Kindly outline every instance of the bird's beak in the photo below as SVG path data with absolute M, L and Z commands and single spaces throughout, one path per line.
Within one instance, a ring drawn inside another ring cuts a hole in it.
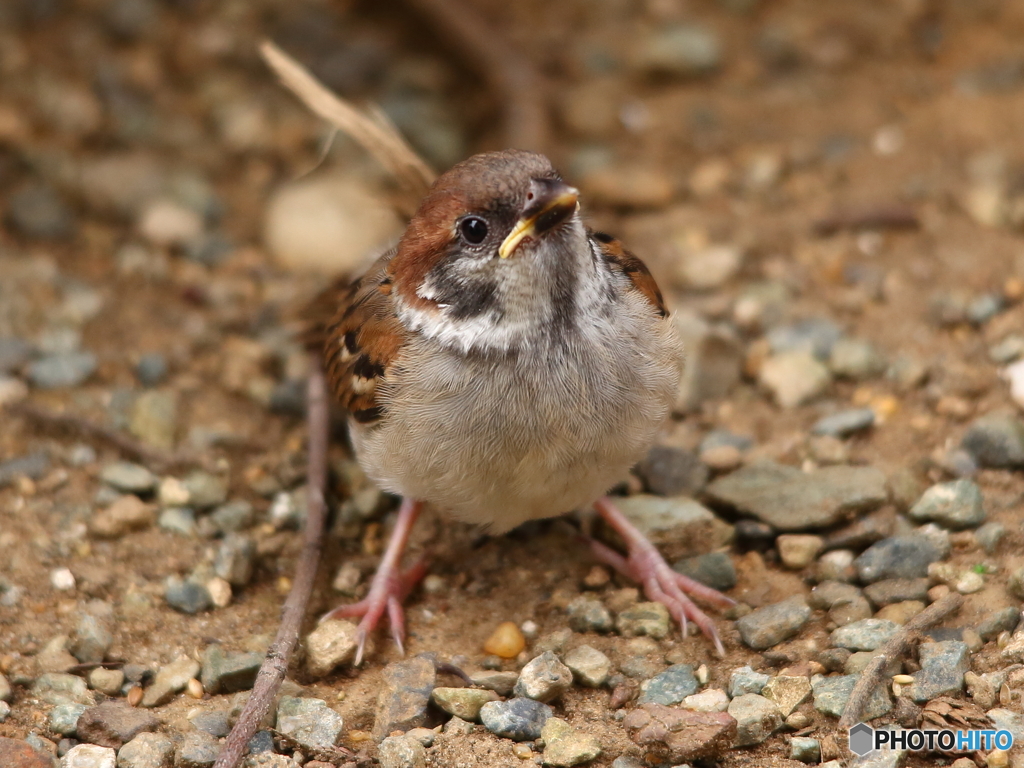
M 499 248 L 498 253 L 501 258 L 509 258 L 524 240 L 537 237 L 563 222 L 577 210 L 579 191 L 557 179 L 533 179 L 531 183 L 531 189 L 526 203 L 518 221 Z

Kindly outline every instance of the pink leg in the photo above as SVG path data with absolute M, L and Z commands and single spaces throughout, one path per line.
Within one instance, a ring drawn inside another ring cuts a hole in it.
M 420 560 L 404 572 L 400 570 L 400 563 L 411 529 L 423 506 L 421 501 L 404 499 L 400 508 L 397 521 L 391 535 L 385 552 L 372 581 L 369 592 L 365 598 L 357 603 L 339 607 L 329 612 L 321 619 L 362 616 L 357 635 L 358 647 L 355 662 L 357 666 L 361 663 L 368 635 L 375 629 L 386 610 L 391 626 L 392 636 L 400 651 L 404 655 L 404 616 L 401 603 L 426 572 L 426 562 Z
M 606 496 L 595 502 L 595 509 L 607 523 L 613 527 L 626 542 L 628 553 L 626 557 L 595 540 L 589 542 L 598 559 L 641 584 L 648 598 L 664 605 L 681 625 L 685 636 L 688 619 L 694 621 L 712 641 L 719 656 L 724 656 L 724 649 L 714 622 L 691 601 L 688 594 L 719 607 L 725 608 L 734 605 L 735 601 L 715 590 L 672 570 L 654 546 Z

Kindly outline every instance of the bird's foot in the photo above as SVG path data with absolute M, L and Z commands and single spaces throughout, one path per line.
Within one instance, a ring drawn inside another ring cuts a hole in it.
M 411 591 L 426 573 L 426 559 L 421 559 L 404 571 L 400 569 L 401 556 L 405 548 L 411 528 L 422 507 L 421 501 L 403 500 L 397 521 L 380 564 L 374 576 L 367 597 L 356 603 L 338 607 L 323 616 L 320 621 L 334 618 L 361 617 L 357 632 L 357 651 L 354 664 L 358 666 L 362 661 L 368 636 L 377 626 L 386 611 L 391 629 L 391 634 L 400 652 L 404 655 L 405 624 L 402 603 Z
M 713 643 L 719 656 L 724 656 L 724 648 L 714 622 L 693 603 L 690 596 L 721 608 L 727 608 L 735 604 L 734 600 L 711 588 L 672 570 L 655 547 L 608 498 L 604 497 L 594 504 L 601 517 L 619 533 L 627 545 L 628 553 L 625 557 L 598 541 L 591 539 L 590 544 L 597 558 L 621 573 L 641 584 L 647 597 L 666 606 L 671 614 L 681 626 L 685 635 L 688 621 L 693 621 Z

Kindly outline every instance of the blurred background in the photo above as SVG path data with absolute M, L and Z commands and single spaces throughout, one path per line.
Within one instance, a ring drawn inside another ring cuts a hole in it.
M 896 507 L 939 478 L 976 476 L 991 459 L 963 449 L 960 438 L 983 416 L 993 445 L 1015 429 L 1014 412 L 1024 401 L 1024 4 L 1015 0 L 574 0 L 361 2 L 344 0 L 2 0 L 0 12 L 0 405 L 26 404 L 87 419 L 160 451 L 190 451 L 214 462 L 203 471 L 158 469 L 128 476 L 104 443 L 56 434 L 25 415 L 0 414 L 0 607 L 0 646 L 26 658 L 40 651 L 56 630 L 70 631 L 83 600 L 108 601 L 121 619 L 107 654 L 155 665 L 196 636 L 188 605 L 167 607 L 169 583 L 208 563 L 226 531 L 245 531 L 252 541 L 249 577 L 231 587 L 246 598 L 205 616 L 204 634 L 228 637 L 269 631 L 299 539 L 288 531 L 302 515 L 304 353 L 293 336 L 297 311 L 333 274 L 353 272 L 401 232 L 389 178 L 357 146 L 317 118 L 276 81 L 256 50 L 261 39 L 274 41 L 338 94 L 360 105 L 378 105 L 437 172 L 473 153 L 521 142 L 549 154 L 568 180 L 579 186 L 591 224 L 619 236 L 654 270 L 678 315 L 691 355 L 674 422 L 661 447 L 672 461 L 641 466 L 630 490 L 699 494 L 708 477 L 764 457 L 803 467 L 867 463 L 906 480 Z M 412 646 L 463 648 L 463 627 L 545 603 L 563 573 L 547 570 L 566 559 L 556 537 L 512 549 L 522 573 L 547 574 L 506 589 L 512 554 L 486 547 L 453 562 L 436 540 L 436 572 L 461 591 L 449 624 L 419 620 Z M 333 459 L 342 506 L 332 545 L 352 554 L 339 593 L 359 594 L 382 536 L 375 517 L 392 503 L 369 486 L 339 444 Z M 738 562 L 742 598 L 754 606 L 803 588 L 793 575 L 775 571 L 771 530 L 748 530 L 770 566 Z M 986 486 L 1008 514 L 1022 489 L 1014 474 Z M 144 506 L 107 514 L 126 493 Z M 26 715 L 0 727 L 20 736 L 30 723 Z M 356 718 L 373 691 L 346 703 Z M 583 553 L 564 567 L 587 572 Z M 325 591 L 321 608 L 345 598 Z

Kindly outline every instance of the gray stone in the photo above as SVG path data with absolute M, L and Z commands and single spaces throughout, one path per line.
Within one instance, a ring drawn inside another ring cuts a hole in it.
M 663 554 L 669 561 L 692 554 L 696 551 L 715 549 L 731 539 L 731 529 L 708 509 L 691 498 L 682 496 L 664 498 L 647 494 L 640 494 L 628 497 L 615 499 L 616 504 L 620 510 Z
M 481 721 L 488 731 L 498 736 L 518 741 L 528 741 L 540 738 L 543 725 L 553 714 L 551 707 L 534 699 L 522 698 L 514 698 L 507 701 L 499 701 L 487 703 L 481 708 L 480 715 Z
M 22 476 L 37 480 L 44 476 L 50 467 L 50 459 L 44 451 L 34 453 L 0 462 L 0 488 L 10 484 Z
M 1006 528 L 999 522 L 992 521 L 983 524 L 977 528 L 974 534 L 975 539 L 985 552 L 990 555 L 995 554 L 999 544 L 1005 536 L 1006 532 Z
M 302 698 L 285 696 L 281 698 L 277 711 L 276 727 L 278 731 L 293 739 L 302 747 L 308 750 L 327 749 L 335 746 L 340 738 L 343 726 L 343 717 L 330 708 L 324 700 L 313 698 Z
M 518 679 L 518 672 L 488 671 L 483 671 L 470 674 L 473 684 L 493 691 L 502 696 L 510 696 Z
M 119 461 L 105 466 L 101 471 L 100 478 L 103 482 L 124 493 L 143 495 L 153 491 L 157 483 L 157 478 L 145 467 L 125 461 Z
M 157 520 L 159 528 L 193 539 L 197 534 L 196 518 L 193 509 L 185 507 L 170 507 L 161 511 Z
M 728 708 L 728 714 L 736 720 L 737 730 L 735 743 L 736 747 L 752 746 L 763 742 L 781 727 L 783 718 L 775 703 L 757 694 L 744 694 L 733 699 Z
M 731 699 L 749 693 L 760 694 L 770 679 L 769 675 L 757 672 L 747 665 L 735 670 L 731 673 L 728 692 Z
M 707 482 L 709 474 L 708 469 L 693 452 L 674 447 L 656 445 L 650 449 L 647 455 L 636 467 L 636 471 L 644 481 L 647 489 L 650 493 L 660 496 L 694 495 L 700 492 Z
M 8 702 L 12 699 L 13 691 L 9 682 L 5 676 L 0 672 L 0 701 Z
M 211 644 L 204 651 L 200 678 L 205 691 L 210 694 L 231 693 L 251 689 L 264 658 L 262 654 L 252 652 L 246 653 L 225 653 L 219 644 Z
M 205 472 L 197 470 L 189 474 L 182 482 L 189 495 L 188 504 L 199 510 L 209 509 L 224 503 L 227 499 L 228 487 L 226 481 Z
M 672 564 L 672 568 L 677 572 L 719 591 L 726 591 L 734 587 L 737 582 L 737 574 L 731 559 L 726 552 L 712 552 L 705 554 L 681 559 Z
M 833 346 L 829 360 L 829 367 L 836 376 L 856 380 L 863 380 L 882 374 L 886 368 L 886 361 L 869 342 L 858 339 L 841 339 Z
M 556 716 L 548 719 L 543 728 L 541 736 L 545 744 L 543 755 L 543 764 L 555 768 L 570 768 L 593 760 L 600 755 L 602 751 L 599 741 L 593 736 L 573 728 L 565 721 Z
M 856 621 L 836 629 L 832 632 L 830 638 L 831 644 L 835 647 L 845 648 L 852 651 L 874 651 L 881 647 L 898 632 L 900 627 L 892 621 L 881 619 L 868 618 Z
M 350 621 L 329 619 L 321 622 L 306 638 L 306 666 L 310 673 L 317 677 L 325 676 L 338 667 L 350 663 L 354 658 L 358 647 L 357 626 Z
M 32 345 L 19 337 L 0 336 L 0 374 L 8 374 L 15 373 L 33 357 L 34 349 Z
M 830 580 L 825 580 L 814 587 L 807 599 L 809 606 L 816 610 L 830 610 L 835 604 L 846 603 L 856 600 L 861 597 L 861 590 L 855 586 L 847 583 Z
M 824 435 L 842 438 L 870 428 L 874 425 L 875 419 L 874 411 L 870 408 L 858 408 L 841 411 L 821 418 L 812 426 L 811 433 L 817 435 Z
M 78 386 L 86 381 L 97 369 L 98 361 L 94 353 L 86 351 L 76 351 L 48 355 L 35 360 L 28 366 L 27 375 L 31 384 L 40 389 L 54 389 Z
M 568 621 L 570 628 L 577 632 L 610 632 L 614 627 L 614 622 L 611 614 L 601 601 L 591 597 L 581 596 L 574 599 L 567 607 Z
M 544 702 L 552 701 L 571 687 L 573 680 L 572 672 L 558 658 L 552 651 L 546 651 L 526 664 L 522 670 L 513 692 L 515 696 L 533 699 Z
M 572 672 L 574 681 L 578 682 L 588 687 L 601 687 L 608 681 L 612 667 L 610 659 L 602 652 L 588 645 L 581 645 L 568 652 L 564 658 L 564 663 Z
M 175 436 L 177 429 L 177 397 L 174 392 L 158 390 L 145 390 L 137 397 L 132 406 L 128 426 L 129 431 L 143 442 L 154 447 L 166 450 L 173 450 L 175 443 Z
M 10 714 L 11 710 L 11 706 L 5 701 L 0 700 L 0 724 L 5 723 Z
M 50 186 L 40 183 L 29 183 L 11 194 L 8 201 L 6 220 L 13 230 L 26 237 L 46 239 L 61 239 L 69 237 L 74 231 L 74 217 L 72 212 L 57 193 Z
M 256 521 L 252 505 L 248 501 L 238 500 L 221 505 L 214 510 L 210 517 L 218 531 L 225 534 L 241 531 L 250 527 Z
M 156 353 L 150 353 L 142 356 L 136 365 L 135 371 L 140 383 L 144 386 L 149 387 L 154 387 L 160 385 L 166 379 L 168 372 L 168 367 L 167 362 L 163 355 Z
M 858 674 L 816 678 L 812 683 L 815 710 L 836 717 L 841 717 L 856 683 L 861 678 Z M 861 721 L 868 721 L 886 714 L 893 708 L 885 684 L 876 687 L 869 699 L 861 716 Z
M 970 653 L 966 643 L 959 641 L 943 641 L 945 642 L 922 643 L 919 647 L 919 657 L 921 668 L 914 676 L 914 682 L 909 688 L 907 693 L 915 702 L 923 703 L 943 695 L 959 693 L 963 690 L 965 673 L 970 670 Z
M 214 711 L 201 711 L 194 714 L 190 713 L 189 719 L 193 726 L 198 729 L 219 738 L 226 737 L 231 729 L 230 713 L 225 710 L 218 710 Z M 250 752 L 254 751 L 250 746 Z
M 176 751 L 175 768 L 209 768 L 214 764 L 221 749 L 220 742 L 208 733 L 201 731 L 190 731 L 185 734 Z
M 632 637 L 644 635 L 658 639 L 666 638 L 670 630 L 670 616 L 667 609 L 663 604 L 654 602 L 638 603 L 619 613 L 616 619 L 616 628 L 623 636 Z
M 802 596 L 795 596 L 786 600 L 760 608 L 740 618 L 736 624 L 744 644 L 756 650 L 765 650 L 797 634 L 810 618 L 811 610 Z
M 918 535 L 888 537 L 871 546 L 856 559 L 854 564 L 860 580 L 865 583 L 871 583 L 887 579 L 901 578 L 906 579 L 922 578 L 928 575 L 928 565 L 941 559 L 942 555 L 935 543 L 926 537 Z
M 269 751 L 249 755 L 242 761 L 241 768 L 300 768 L 300 763 L 284 755 L 276 754 Z
M 659 29 L 634 46 L 632 61 L 635 68 L 646 73 L 657 75 L 667 75 L 686 78 L 702 76 L 712 72 L 720 66 L 722 57 L 721 45 L 714 31 L 699 25 L 691 24 L 677 24 Z
M 47 720 L 47 724 L 50 731 L 65 736 L 75 736 L 79 718 L 87 708 L 84 704 L 70 703 L 58 705 L 51 710 Z
M 793 736 L 790 741 L 790 759 L 805 763 L 814 764 L 820 763 L 821 759 L 821 747 L 818 739 L 801 736 Z
M 90 744 L 81 744 L 74 746 L 63 755 L 60 762 L 61 768 L 115 768 L 115 751 L 111 749 Z
M 810 697 L 812 690 L 809 680 L 806 676 L 781 674 L 771 678 L 762 691 L 763 696 L 776 704 L 783 718 L 789 717 L 800 704 Z
M 404 731 L 427 724 L 430 696 L 435 684 L 436 672 L 433 659 L 420 656 L 388 664 L 383 670 L 377 702 L 373 731 L 374 736 L 378 741 L 397 730 Z
M 928 578 L 908 579 L 888 579 L 872 583 L 864 588 L 864 593 L 873 604 L 879 607 L 907 601 L 914 601 L 927 602 L 930 583 Z
M 95 615 L 91 613 L 82 613 L 78 619 L 69 650 L 82 664 L 103 662 L 113 642 L 113 637 L 109 622 L 104 617 Z
M 381 768 L 426 768 L 426 750 L 422 744 L 406 735 L 386 737 L 378 746 L 378 758 Z
M 469 688 L 436 687 L 433 691 L 431 697 L 433 702 L 444 711 L 468 721 L 479 722 L 480 710 L 483 705 L 489 702 L 499 700 L 498 695 L 494 691 Z
M 773 355 L 763 362 L 758 375 L 758 380 L 762 387 L 770 392 L 780 407 L 790 409 L 808 403 L 825 392 L 831 381 L 829 370 L 808 351 L 791 351 Z
M 742 468 L 711 483 L 706 491 L 716 501 L 752 515 L 781 531 L 795 531 L 830 526 L 853 514 L 874 509 L 888 500 L 884 473 L 871 467 L 833 466 L 807 474 L 795 468 L 770 462 L 759 462 Z
M 160 668 L 152 684 L 145 692 L 141 704 L 145 707 L 152 707 L 159 706 L 171 700 L 175 694 L 183 690 L 191 679 L 196 677 L 200 674 L 201 666 L 197 661 L 185 656 L 179 656 L 176 660 Z
M 162 733 L 140 733 L 123 746 L 118 752 L 118 768 L 170 768 L 174 763 L 174 742 Z
M 743 345 L 732 328 L 720 323 L 712 325 L 694 313 L 676 312 L 674 316 L 676 329 L 686 350 L 687 363 L 683 370 L 674 409 L 680 412 L 698 411 L 704 402 L 728 395 L 740 380 L 744 354 Z
M 255 541 L 246 535 L 238 533 L 229 533 L 223 540 L 218 548 L 214 564 L 214 572 L 217 576 L 226 580 L 233 586 L 239 587 L 247 585 L 251 579 L 254 567 L 256 552 L 256 546 Z
M 638 700 L 638 704 L 652 703 L 666 705 L 680 704 L 686 697 L 695 693 L 699 686 L 698 682 L 693 673 L 693 666 L 686 664 L 677 664 L 670 667 L 660 674 L 641 683 L 641 694 Z
M 96 744 L 118 749 L 141 733 L 154 731 L 162 725 L 159 720 L 146 711 L 132 707 L 121 701 L 107 701 L 97 706 L 87 709 L 78 720 L 78 739 Z
M 85 680 L 77 676 L 65 673 L 44 673 L 34 680 L 30 689 L 32 696 L 44 703 L 55 705 L 66 703 L 79 703 L 91 705 L 95 703 L 93 694 L 88 691 Z
M 973 481 L 963 479 L 932 485 L 908 512 L 909 517 L 918 522 L 933 521 L 945 527 L 959 530 L 964 528 L 975 527 L 984 522 L 986 514 L 980 489 Z
M 1004 631 L 1013 632 L 1019 624 L 1021 616 L 1021 611 L 1013 606 L 991 612 L 977 627 L 976 631 L 983 640 L 988 641 L 995 639 Z M 4 698 L 0 694 L 0 699 Z
M 1013 734 L 1014 742 L 1017 743 L 1024 741 L 1024 717 L 1018 712 L 1012 710 L 1001 708 L 994 708 L 987 711 L 986 714 L 992 722 L 994 730 L 1006 730 Z
M 974 459 L 981 468 L 1017 468 L 1024 467 L 1024 424 L 1012 413 L 1000 411 L 983 416 L 972 423 L 962 439 L 961 445 Z
M 834 346 L 843 335 L 842 329 L 831 320 L 826 318 L 810 318 L 791 325 L 780 325 L 775 327 L 766 335 L 772 352 L 777 353 L 796 351 L 806 351 L 823 361 L 828 360 Z
M 188 614 L 195 614 L 213 607 L 212 597 L 206 586 L 189 580 L 183 580 L 175 575 L 167 578 L 165 589 L 165 600 L 171 607 Z

